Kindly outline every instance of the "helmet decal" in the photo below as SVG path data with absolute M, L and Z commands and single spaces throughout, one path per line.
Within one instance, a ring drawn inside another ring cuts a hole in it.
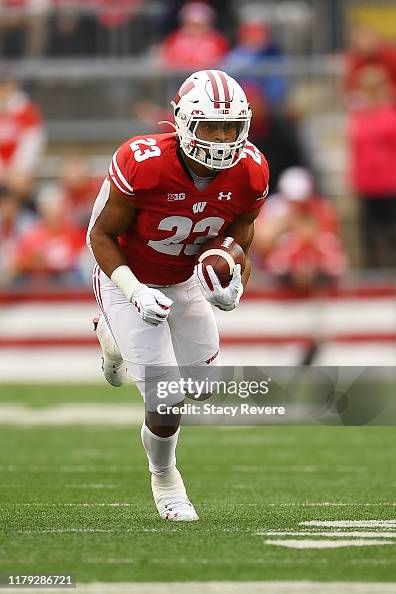
M 222 71 L 213 71 L 207 70 L 206 72 L 210 81 L 213 90 L 214 104 L 214 108 L 219 108 L 221 107 L 220 103 L 224 103 L 224 109 L 230 109 L 230 92 L 227 81 L 225 75 Z M 224 97 L 224 101 L 220 99 L 220 89 L 222 89 L 222 96 Z M 217 81 L 217 76 L 220 80 L 220 86 Z
M 174 101 L 177 105 L 181 98 L 181 97 L 185 95 L 191 91 L 194 87 L 195 86 L 193 82 L 191 81 L 186 81 L 181 87 L 175 97 Z

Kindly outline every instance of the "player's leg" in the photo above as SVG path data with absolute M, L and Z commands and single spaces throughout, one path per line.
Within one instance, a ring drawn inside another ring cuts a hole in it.
M 186 282 L 168 289 L 166 295 L 179 306 L 171 311 L 168 318 L 174 351 L 179 368 L 188 368 L 188 373 L 192 373 L 192 379 L 200 381 L 208 376 L 211 377 L 210 368 L 219 364 L 219 336 L 217 326 L 211 305 L 205 299 L 193 278 Z
M 199 519 L 189 499 L 179 472 L 176 467 L 176 448 L 179 432 L 180 415 L 171 411 L 167 414 L 159 415 L 156 411 L 157 398 L 156 389 L 160 381 L 167 385 L 180 379 L 175 357 L 168 322 L 155 326 L 143 321 L 132 304 L 127 301 L 122 293 L 103 272 L 99 270 L 98 283 L 98 301 L 114 337 L 127 368 L 127 372 L 135 382 L 146 403 L 146 414 L 141 433 L 143 446 L 146 452 L 152 477 L 152 486 L 155 503 L 162 519 L 189 521 Z M 166 404 L 170 407 L 182 403 L 184 396 L 181 391 L 169 395 Z
M 119 349 L 116 342 L 105 316 L 101 310 L 99 314 L 93 319 L 94 331 L 97 337 L 102 350 L 102 370 L 105 378 L 113 387 L 119 387 L 124 383 L 125 377 L 125 365 Z M 99 272 L 99 268 L 96 264 L 93 271 L 93 289 L 95 297 L 100 308 L 101 308 L 99 289 L 100 281 Z
M 197 379 L 197 370 L 202 369 L 203 375 L 207 375 L 208 367 L 218 365 L 219 355 L 219 336 L 217 326 L 212 308 L 204 298 L 199 288 L 193 278 L 183 283 L 162 290 L 174 302 L 168 319 L 174 354 L 178 366 L 191 366 L 194 370 L 194 378 Z M 173 489 L 179 493 L 185 492 L 184 484 L 180 475 L 162 475 L 153 472 L 152 477 L 153 494 L 158 506 L 166 515 L 168 507 L 166 503 Z M 193 507 L 191 519 L 199 519 Z M 142 429 L 142 440 L 145 441 L 144 433 Z M 183 513 L 186 514 L 186 507 L 183 505 Z M 176 449 L 177 437 L 174 444 Z M 158 442 L 156 447 L 161 448 Z M 170 506 L 175 511 L 174 506 Z
M 102 369 L 104 377 L 108 383 L 115 387 L 119 387 L 124 384 L 126 372 L 125 365 L 120 352 L 113 336 L 103 314 L 100 314 L 93 319 L 94 331 L 97 337 L 102 350 Z
M 171 332 L 173 346 L 178 366 L 201 366 L 206 367 L 219 365 L 219 335 L 217 325 L 212 307 L 203 296 L 193 277 L 186 283 L 175 288 L 168 294 L 171 299 L 180 301 L 183 307 L 182 315 L 176 315 L 172 310 L 168 319 Z
M 146 405 L 145 421 L 141 429 L 141 439 L 147 455 L 151 477 L 151 485 L 155 504 L 162 519 L 181 521 L 191 521 L 198 520 L 198 515 L 188 497 L 182 477 L 176 465 L 176 449 L 180 432 L 180 414 L 171 411 L 166 414 L 157 413 L 159 402 L 158 397 L 155 392 L 157 384 L 167 385 L 178 381 L 180 377 L 173 351 L 169 332 L 169 342 L 172 360 L 164 366 L 148 366 L 144 369 L 139 365 L 126 363 L 140 390 L 144 394 Z M 174 395 L 163 404 L 170 408 L 174 405 L 180 406 L 184 397 L 181 391 L 178 395 Z

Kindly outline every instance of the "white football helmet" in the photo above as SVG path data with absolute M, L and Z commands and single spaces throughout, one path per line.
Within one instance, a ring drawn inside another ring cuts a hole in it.
M 224 72 L 217 70 L 203 70 L 194 73 L 182 84 L 175 98 L 171 103 L 174 109 L 175 124 L 181 148 L 187 156 L 211 169 L 224 169 L 232 167 L 241 159 L 244 146 L 247 139 L 252 115 L 246 96 L 242 88 L 234 79 Z M 211 142 L 197 137 L 197 129 L 201 121 L 232 122 L 237 122 L 237 139 L 233 142 Z

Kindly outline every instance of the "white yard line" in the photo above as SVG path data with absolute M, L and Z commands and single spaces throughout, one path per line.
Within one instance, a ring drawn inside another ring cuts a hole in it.
M 396 519 L 386 520 L 379 520 L 373 519 L 371 520 L 331 520 L 319 521 L 313 520 L 300 522 L 299 525 L 303 526 L 318 527 L 349 528 L 347 527 L 358 528 L 396 528 Z
M 272 507 L 294 507 L 292 506 L 301 507 L 344 507 L 361 506 L 365 507 L 374 506 L 396 506 L 396 502 L 360 502 L 354 501 L 356 502 L 288 502 L 256 504 L 259 505 L 266 505 Z
M 345 537 L 356 538 L 354 537 L 363 538 L 391 538 L 396 540 L 396 531 L 383 532 L 371 531 L 329 531 L 331 530 L 323 531 L 284 531 L 276 530 L 274 531 L 259 531 L 255 534 L 262 536 L 302 536 L 306 537 L 319 536 L 341 538 Z
M 99 483 L 97 484 L 88 484 L 78 483 L 74 484 L 70 483 L 66 485 L 65 484 L 64 488 L 68 488 L 87 489 L 116 489 L 118 485 L 112 484 Z
M 100 583 L 80 584 L 74 589 L 65 589 L 66 592 L 70 591 L 74 594 L 204 594 L 252 594 L 396 594 L 396 583 L 390 583 L 332 582 L 334 583 L 303 581 L 298 582 L 282 581 L 275 582 L 194 582 L 172 583 Z M 60 590 L 49 588 L 44 589 L 38 588 L 31 589 L 17 588 L 21 592 L 40 594 L 59 594 Z M 15 594 L 15 588 L 2 588 L 2 594 Z
M 36 502 L 31 502 L 21 503 L 19 502 L 17 503 L 1 504 L 4 506 L 9 505 L 15 507 L 20 506 L 27 507 L 31 506 L 34 507 L 38 506 L 51 507 L 136 507 L 140 504 L 135 504 L 123 502 L 95 503 L 70 503 Z
M 326 549 L 333 548 L 352 547 L 373 546 L 394 545 L 396 542 L 376 539 L 342 539 L 338 540 L 310 539 L 302 539 L 272 540 L 270 539 L 265 541 L 266 544 L 296 549 Z
M 257 535 L 266 537 L 265 544 L 296 549 L 322 549 L 358 546 L 369 546 L 396 545 L 396 520 L 373 520 L 359 521 L 347 520 L 345 521 L 312 521 L 300 522 L 299 526 L 309 526 L 303 530 L 261 530 L 256 532 Z M 324 527 L 333 528 L 329 530 L 319 530 Z M 359 529 L 367 527 L 372 529 L 368 531 Z M 347 528 L 355 528 L 348 531 Z M 267 537 L 279 537 L 273 539 Z
M 30 529 L 25 530 L 21 529 L 22 530 L 15 530 L 16 533 L 21 534 L 40 534 L 63 533 L 112 533 L 117 531 L 110 529 L 85 528 L 67 528 L 65 529 L 37 529 L 28 530 Z
M 356 502 L 342 503 L 336 502 L 332 503 L 328 502 L 315 502 L 317 503 L 303 502 L 271 503 L 264 502 L 259 504 L 244 503 L 238 504 L 233 504 L 233 506 L 252 507 L 282 507 L 286 506 L 297 507 L 326 507 L 330 506 L 335 507 L 362 507 L 371 506 L 375 507 L 380 506 L 396 506 L 396 502 L 364 502 L 354 501 Z M 64 506 L 69 507 L 77 506 L 94 507 L 99 506 L 122 507 L 135 507 L 139 504 L 134 504 L 126 502 L 98 503 L 65 503 L 43 502 L 21 502 L 17 503 L 2 504 L 3 506 L 7 505 L 18 506 Z

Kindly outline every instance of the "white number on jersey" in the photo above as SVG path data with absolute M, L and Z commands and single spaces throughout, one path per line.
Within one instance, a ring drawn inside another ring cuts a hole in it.
M 174 234 L 167 238 L 160 240 L 149 240 L 148 245 L 157 251 L 161 253 L 178 256 L 183 252 L 183 246 L 185 255 L 193 255 L 198 253 L 201 244 L 210 239 L 217 236 L 225 221 L 219 217 L 208 217 L 197 222 L 193 228 L 193 221 L 187 217 L 179 216 L 168 216 L 159 223 L 158 229 L 171 231 L 175 230 Z M 205 233 L 195 239 L 192 244 L 183 245 L 182 243 L 189 235 L 191 231 L 194 233 Z
M 243 150 L 242 157 L 242 158 L 246 158 L 249 155 L 256 163 L 260 165 L 262 161 L 260 152 L 259 151 L 253 144 L 247 141 Z
M 132 151 L 133 151 L 134 157 L 137 162 L 141 162 L 151 157 L 161 156 L 161 150 L 157 145 L 155 139 L 151 138 L 141 139 L 134 141 L 129 145 Z M 141 150 L 141 145 L 150 147 L 144 150 Z

